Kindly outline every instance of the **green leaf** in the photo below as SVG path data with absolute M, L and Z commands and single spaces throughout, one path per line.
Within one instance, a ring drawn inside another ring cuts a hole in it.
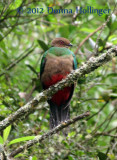
M 74 160 L 72 156 L 69 155 L 68 158 L 68 160 Z
M 45 45 L 45 42 L 41 40 L 37 40 L 39 45 L 40 45 L 43 50 L 45 51 L 49 49 L 47 45 L 46 43 Z
M 17 155 L 13 158 L 24 157 L 24 154 L 21 154 L 21 153 Z
M 110 73 L 109 75 L 108 73 L 106 77 L 117 77 L 117 73 Z
M 3 144 L 4 142 L 2 137 L 0 135 L 0 144 Z
M 104 47 L 105 46 L 105 42 L 100 38 L 98 42 L 99 46 L 103 46 Z
M 117 20 L 112 24 L 111 28 L 111 32 L 116 31 L 117 27 Z
M 80 31 L 85 31 L 83 32 L 91 33 L 95 31 L 95 29 L 89 28 L 81 28 Z
M 99 160 L 106 160 L 107 159 L 107 155 L 101 152 L 98 152 L 98 154 Z
M 37 158 L 38 157 L 34 156 L 33 155 L 32 160 L 37 160 Z
M 65 147 L 68 148 L 70 147 L 68 143 L 67 142 L 63 140 L 62 143 L 62 145 L 63 143 Z
M 9 145 L 21 142 L 34 139 L 36 137 L 34 136 L 29 136 L 25 137 L 19 138 L 13 140 L 8 143 L 8 145 Z
M 13 10 L 14 9 L 18 8 L 21 4 L 23 2 L 20 0 L 14 0 L 16 1 L 12 2 L 9 8 Z
M 3 136 L 4 142 L 6 141 L 8 137 L 11 130 L 11 125 L 7 127 L 3 132 Z
M 117 97 L 117 93 L 110 93 L 110 96 L 113 97 Z
M 108 23 L 107 24 L 108 27 L 111 31 L 112 32 L 116 30 L 117 28 L 117 18 L 115 14 L 112 14 L 112 15 Z M 108 16 L 106 16 L 106 21 L 108 18 Z
M 73 137 L 75 134 L 75 132 L 73 131 L 69 133 L 68 134 L 69 137 Z

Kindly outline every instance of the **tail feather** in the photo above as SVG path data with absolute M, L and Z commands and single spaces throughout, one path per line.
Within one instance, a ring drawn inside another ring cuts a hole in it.
M 54 106 L 50 106 L 50 127 L 51 129 L 56 127 L 56 125 L 57 127 L 60 122 L 60 114 L 57 107 Z
M 70 119 L 70 106 L 69 105 L 66 107 L 61 109 L 61 122 L 64 122 Z M 65 137 L 68 135 L 69 128 L 68 127 L 64 129 L 63 128 L 62 132 Z
M 50 105 L 50 127 L 51 129 L 57 126 L 62 122 L 67 121 L 69 118 L 70 120 L 70 109 L 69 105 L 63 108 L 64 107 L 58 107 L 54 105 Z
M 66 107 L 61 109 L 61 122 L 68 121 L 66 120 L 70 119 L 70 106 L 69 105 L 67 106 Z

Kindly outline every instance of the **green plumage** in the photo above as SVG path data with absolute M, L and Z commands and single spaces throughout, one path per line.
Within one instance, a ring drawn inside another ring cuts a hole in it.
M 42 58 L 40 72 L 40 76 L 42 74 L 44 69 L 45 59 L 48 53 L 49 54 L 55 56 L 66 56 L 69 55 L 67 56 L 72 55 L 74 59 L 74 69 L 78 68 L 77 67 L 77 62 L 76 57 L 73 52 L 66 48 L 55 47 L 51 47 L 50 49 L 45 52 Z

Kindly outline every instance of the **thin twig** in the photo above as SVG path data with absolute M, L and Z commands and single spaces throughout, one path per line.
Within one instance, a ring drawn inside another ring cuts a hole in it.
M 95 116 L 101 112 L 105 107 L 108 103 L 107 101 L 99 110 L 99 111 L 95 113 L 91 116 L 88 118 L 87 117 L 87 121 Z
M 100 129 L 98 128 L 102 128 L 100 127 L 104 125 L 102 124 L 105 124 L 108 120 L 110 123 L 110 119 L 113 118 L 113 117 L 117 111 L 117 109 L 115 109 L 114 112 L 109 114 L 103 122 L 92 131 L 92 134 L 94 134 Z M 105 128 L 104 127 L 104 129 L 105 129 Z
M 113 128 L 108 131 L 108 133 L 110 133 L 114 131 L 115 130 L 117 130 L 117 126 Z
M 74 117 L 74 118 L 62 123 L 53 129 L 41 136 L 40 135 L 36 136 L 33 140 L 28 141 L 25 145 L 21 146 L 12 152 L 10 153 L 9 157 L 11 158 L 15 156 L 20 153 L 26 149 L 30 148 L 31 147 L 36 144 L 41 142 L 50 136 L 53 136 L 51 135 L 58 133 L 56 132 L 63 130 L 61 129 L 65 128 L 70 125 L 76 122 L 77 121 L 78 121 L 85 118 L 86 117 L 90 115 L 90 112 L 88 111 L 78 116 Z
M 4 6 L 2 11 L 0 17 L 0 19 L 7 10 L 10 5 L 13 1 L 11 0 L 11 2 L 7 4 L 9 5 L 5 8 Z
M 98 55 L 97 51 L 98 53 L 98 45 L 100 37 L 107 24 L 111 18 L 111 17 L 114 12 L 116 8 L 117 3 L 116 2 L 114 8 L 112 12 L 108 17 L 106 21 L 102 26 L 102 29 L 99 34 L 95 44 L 94 53 L 96 57 Z
M 11 69 L 15 66 L 25 58 L 34 51 L 35 47 L 34 47 L 30 50 L 24 55 L 17 60 L 13 61 L 9 66 L 2 70 L 4 70 L 1 74 L 0 72 L 0 76 L 4 75 L 6 72 L 7 71 Z M 26 48 L 26 50 L 27 50 L 27 49 Z
M 74 54 L 78 54 L 77 53 L 83 44 L 93 35 L 101 29 L 102 29 L 103 25 L 101 25 L 101 26 L 97 28 L 94 32 L 90 33 L 79 45 L 75 52 L 74 53 Z
M 117 135 L 114 135 L 104 132 L 100 133 L 96 133 L 95 136 L 108 136 L 112 137 L 117 138 Z

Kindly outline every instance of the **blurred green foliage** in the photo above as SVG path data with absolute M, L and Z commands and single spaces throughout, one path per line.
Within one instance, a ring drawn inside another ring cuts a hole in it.
M 51 40 L 56 37 L 64 37 L 69 39 L 73 45 L 72 51 L 75 52 L 78 45 L 84 38 L 94 31 L 106 21 L 109 15 L 107 13 L 100 16 L 96 13 L 92 14 L 75 14 L 76 7 L 86 8 L 90 6 L 96 9 L 111 9 L 111 13 L 113 11 L 115 4 L 114 0 L 110 1 L 102 0 L 97 1 L 87 0 L 82 1 L 76 0 L 71 1 L 67 0 L 49 0 L 40 2 L 35 0 L 30 1 L 26 0 L 25 1 L 17 0 L 8 1 L 2 0 L 0 3 L 0 77 L 0 120 L 2 120 L 22 106 L 39 92 L 41 92 L 41 88 L 39 78 L 41 55 L 50 47 Z M 74 124 L 69 127 L 69 134 L 66 139 L 61 132 L 43 141 L 43 143 L 35 145 L 27 151 L 16 156 L 27 160 L 46 160 L 50 159 L 55 160 L 60 160 L 64 159 L 73 160 L 104 160 L 108 158 L 111 160 L 117 160 L 117 150 L 116 139 L 110 136 L 106 136 L 98 135 L 98 133 L 104 132 L 109 133 L 107 132 L 117 126 L 117 67 L 116 58 L 113 58 L 113 60 L 104 66 L 101 67 L 92 73 L 85 76 L 78 80 L 74 95 L 71 102 L 71 118 L 88 110 L 92 113 L 90 118 Z M 12 125 L 12 128 L 7 128 L 8 132 L 4 131 L 1 135 L 0 140 L 0 144 L 4 143 L 7 147 L 8 152 L 12 151 L 21 144 L 14 140 L 19 138 L 18 141 L 24 144 L 23 139 L 26 140 L 32 136 L 41 135 L 49 130 L 49 112 L 47 103 L 43 104 L 39 104 L 47 107 L 42 110 L 35 109 L 35 112 L 25 117 Z M 100 37 L 98 45 L 99 45 L 99 54 L 105 52 L 110 47 L 117 44 L 117 10 L 116 8 Z M 90 57 L 93 53 L 97 38 L 99 35 L 100 31 L 98 31 L 82 46 L 77 54 L 78 67 Z M 71 14 L 47 14 L 47 7 L 53 7 L 53 9 L 72 9 L 73 13 Z M 11 69 L 5 69 L 15 61 L 19 60 L 33 45 L 35 49 L 32 53 L 24 58 Z M 27 14 L 28 8 L 43 8 L 43 13 Z M 112 130 L 114 131 L 108 132 L 112 135 L 117 135 L 117 129 Z M 17 13 L 18 7 L 22 7 L 23 11 L 19 14 Z M 9 146 L 7 145 L 12 139 L 14 143 Z

